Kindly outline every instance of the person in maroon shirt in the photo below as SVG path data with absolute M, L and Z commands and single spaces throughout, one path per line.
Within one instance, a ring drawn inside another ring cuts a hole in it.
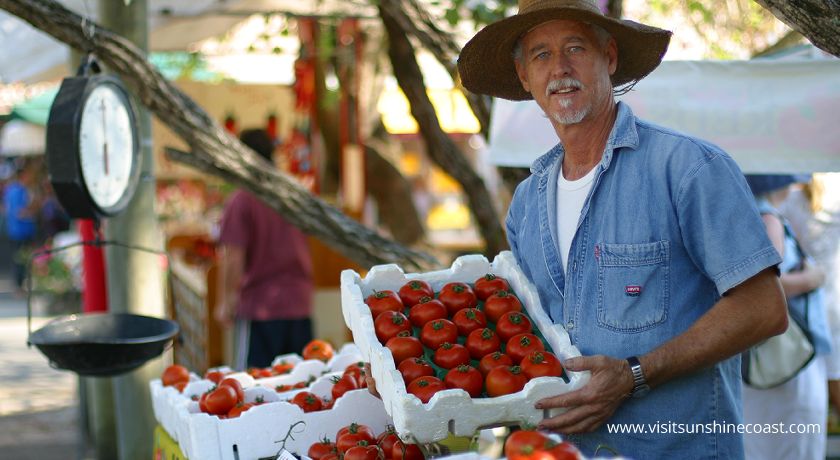
M 235 326 L 235 368 L 268 367 L 275 356 L 287 353 L 299 353 L 312 338 L 311 314 L 313 293 L 312 263 L 305 235 L 257 197 L 243 189 L 232 194 L 225 206 L 221 221 L 218 242 L 219 265 L 218 276 L 219 295 L 214 318 L 225 327 Z M 273 142 L 263 129 L 244 130 L 240 135 L 241 141 L 272 164 Z

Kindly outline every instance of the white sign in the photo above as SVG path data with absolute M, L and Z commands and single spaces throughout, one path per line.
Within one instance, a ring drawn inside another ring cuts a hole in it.
M 840 60 L 799 60 L 795 61 L 754 60 L 748 61 L 667 61 L 639 83 L 632 92 L 619 98 L 629 104 L 638 117 L 709 141 L 720 146 L 735 158 L 745 172 L 768 173 L 802 173 L 840 171 L 840 64 Z M 506 166 L 527 166 L 557 143 L 558 139 L 546 117 L 534 102 L 514 102 L 497 99 L 494 104 L 490 138 L 490 160 L 496 164 Z

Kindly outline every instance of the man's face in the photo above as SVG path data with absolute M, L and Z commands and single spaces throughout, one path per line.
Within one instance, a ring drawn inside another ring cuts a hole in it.
M 617 68 L 617 50 L 614 40 L 610 39 L 603 47 L 591 26 L 577 21 L 563 20 L 554 20 L 539 25 L 524 35 L 521 40 L 522 51 L 521 58 L 516 61 L 517 72 L 525 90 L 530 92 L 543 111 L 556 123 L 563 125 L 576 124 L 586 119 L 597 109 L 603 109 L 612 99 L 612 88 L 610 77 Z

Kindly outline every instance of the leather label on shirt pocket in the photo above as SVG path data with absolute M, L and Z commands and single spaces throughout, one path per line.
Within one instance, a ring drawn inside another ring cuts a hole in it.
M 600 243 L 596 246 L 598 271 L 597 321 L 599 326 L 616 332 L 633 333 L 649 329 L 666 321 L 668 310 L 669 288 L 670 248 L 668 241 L 658 241 L 651 243 L 625 244 Z

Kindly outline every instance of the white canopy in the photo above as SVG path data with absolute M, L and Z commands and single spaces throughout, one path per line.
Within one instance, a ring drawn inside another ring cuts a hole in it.
M 799 60 L 707 61 L 667 61 L 639 83 L 632 92 L 620 98 L 628 103 L 637 117 L 708 140 L 720 146 L 734 157 L 745 172 L 768 173 L 802 173 L 840 171 L 840 131 L 836 109 L 840 106 L 840 60 Z M 490 160 L 498 165 L 526 167 L 557 143 L 558 139 L 546 117 L 534 102 L 514 102 L 497 99 L 494 104 L 490 138 Z
M 44 127 L 28 122 L 21 120 L 13 120 L 4 124 L 0 131 L 0 156 L 5 157 L 35 155 L 45 153 L 46 137 L 46 131 Z
M 377 12 L 368 2 L 340 0 L 147 0 L 148 6 L 150 51 L 184 51 L 195 42 L 211 37 L 220 35 L 253 14 L 278 12 L 301 15 L 337 15 L 373 16 Z M 69 47 L 14 16 L 0 9 L 0 77 L 0 84 L 18 81 L 32 82 L 67 76 L 70 56 Z M 64 5 L 79 14 L 98 20 L 98 4 L 96 0 L 58 0 Z M 119 0 L 98 0 L 103 1 L 123 1 Z

